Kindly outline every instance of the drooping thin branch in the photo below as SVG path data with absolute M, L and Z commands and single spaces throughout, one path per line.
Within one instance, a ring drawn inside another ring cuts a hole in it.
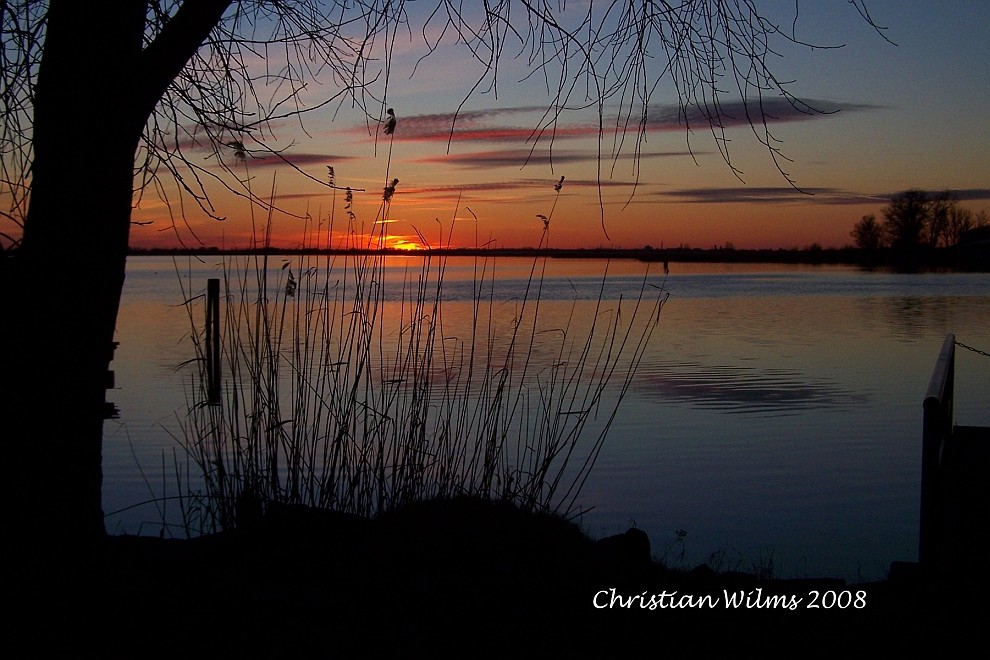
M 159 172 L 179 177 L 179 195 L 191 195 L 198 206 L 215 216 L 199 177 L 215 178 L 264 207 L 264 200 L 250 194 L 220 156 L 230 143 L 251 143 L 258 149 L 280 155 L 286 147 L 276 139 L 276 129 L 291 119 L 305 132 L 302 116 L 318 108 L 349 103 L 366 114 L 370 129 L 387 106 L 392 55 L 398 32 L 421 33 L 427 57 L 435 56 L 442 43 L 452 40 L 482 67 L 456 109 L 450 132 L 470 97 L 489 91 L 497 97 L 511 58 L 528 68 L 521 81 L 541 79 L 547 108 L 529 137 L 530 150 L 547 143 L 552 157 L 559 124 L 569 114 L 589 107 L 598 109 L 600 138 L 613 134 L 610 147 L 599 140 L 599 181 L 610 176 L 621 154 L 631 151 L 635 178 L 639 180 L 638 158 L 650 130 L 680 124 L 691 152 L 693 130 L 703 127 L 732 172 L 741 177 L 730 151 L 729 127 L 739 123 L 730 113 L 741 112 L 781 175 L 794 187 L 779 139 L 771 129 L 774 109 L 781 100 L 797 112 L 822 112 L 791 93 L 790 82 L 776 77 L 774 62 L 787 46 L 831 49 L 842 44 L 813 44 L 799 37 L 800 2 L 781 27 L 758 0 L 699 0 L 590 3 L 578 12 L 548 0 L 486 0 L 482 3 L 436 0 L 424 7 L 401 0 L 300 0 L 293 2 L 254 0 L 150 0 L 147 5 L 143 52 L 135 65 L 134 98 L 146 107 L 149 118 L 137 164 L 137 199 Z M 44 51 L 49 2 L 45 0 L 1 0 L 0 5 L 0 117 L 0 184 L 5 206 L 0 211 L 5 236 L 16 236 L 22 229 L 31 187 L 33 106 L 39 61 Z M 849 0 L 858 17 L 890 41 L 863 0 Z M 671 98 L 677 110 L 673 116 L 658 111 L 657 98 Z M 203 149 L 217 159 L 218 169 L 197 163 Z

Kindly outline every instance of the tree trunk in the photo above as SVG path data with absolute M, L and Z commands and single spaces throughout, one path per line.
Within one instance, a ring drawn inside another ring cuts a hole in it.
M 128 95 L 144 33 L 145 3 L 87 3 L 51 1 L 45 46 L 35 97 L 31 198 L 20 252 L 5 269 L 5 299 L 10 314 L 4 328 L 5 347 L 11 359 L 6 377 L 12 388 L 2 405 L 13 461 L 7 473 L 12 482 L 15 531 L 30 545 L 61 547 L 90 542 L 104 534 L 101 500 L 101 447 L 108 365 L 113 353 L 114 329 L 124 275 L 130 217 L 135 153 L 146 118 Z
M 232 0 L 199 0 L 183 3 L 151 44 L 145 44 L 146 0 L 86 3 L 75 0 L 49 0 L 43 58 L 34 95 L 33 154 L 30 203 L 21 246 L 16 256 L 0 260 L 0 287 L 7 320 L 0 325 L 0 343 L 6 354 L 4 378 L 10 391 L 0 399 L 0 411 L 7 448 L 5 477 L 8 532 L 27 558 L 35 558 L 39 549 L 63 554 L 91 546 L 104 535 L 101 495 L 102 424 L 106 411 L 107 372 L 113 353 L 115 324 L 125 273 L 136 151 L 149 116 L 167 88 L 219 20 Z

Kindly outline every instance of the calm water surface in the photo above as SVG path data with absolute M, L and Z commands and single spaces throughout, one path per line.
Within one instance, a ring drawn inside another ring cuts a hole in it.
M 670 294 L 656 332 L 580 502 L 591 508 L 580 523 L 593 537 L 618 533 L 634 524 L 650 533 L 655 553 L 691 566 L 714 557 L 725 569 L 772 562 L 777 576 L 832 575 L 853 579 L 882 577 L 892 560 L 916 560 L 920 474 L 921 401 L 945 333 L 982 350 L 990 349 L 990 276 L 983 274 L 896 274 L 863 272 L 853 268 L 764 265 L 674 265 L 666 278 L 655 266 L 648 290 L 666 289 Z M 131 258 L 116 335 L 120 344 L 114 361 L 117 389 L 108 394 L 122 414 L 104 426 L 104 504 L 109 532 L 155 534 L 178 521 L 177 495 L 177 473 L 188 480 L 178 442 L 192 371 L 179 367 L 193 356 L 184 295 L 198 295 L 220 270 L 219 258 L 178 262 L 184 293 L 171 258 Z M 549 260 L 542 295 L 551 325 L 576 309 L 578 318 L 596 302 L 606 266 L 605 304 L 634 297 L 645 274 L 643 263 Z M 990 358 L 960 349 L 957 354 L 957 423 L 990 426 Z M 497 305 L 510 306 L 521 297 L 533 260 L 500 258 L 495 265 L 496 283 L 488 293 Z M 458 304 L 468 310 L 476 264 L 471 259 L 450 259 L 445 277 L 445 295 L 453 300 L 447 319 L 458 319 Z M 398 258 L 389 262 L 395 281 L 417 260 Z

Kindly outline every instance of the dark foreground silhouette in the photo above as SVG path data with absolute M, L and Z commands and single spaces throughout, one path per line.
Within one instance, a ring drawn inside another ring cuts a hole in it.
M 838 580 L 765 580 L 739 573 L 717 575 L 704 566 L 689 572 L 672 571 L 651 560 L 648 537 L 638 530 L 594 542 L 561 518 L 525 513 L 511 506 L 468 499 L 423 503 L 370 520 L 332 512 L 283 507 L 238 531 L 183 541 L 140 537 L 108 537 L 88 563 L 72 556 L 18 575 L 8 597 L 16 609 L 7 639 L 11 646 L 32 655 L 135 657 L 269 656 L 406 653 L 415 651 L 481 657 L 497 654 L 552 657 L 562 652 L 613 654 L 631 648 L 658 654 L 711 652 L 826 657 L 868 641 L 888 652 L 912 650 L 935 639 L 951 645 L 983 632 L 985 583 L 950 585 L 924 579 L 911 569 L 882 582 L 849 586 Z

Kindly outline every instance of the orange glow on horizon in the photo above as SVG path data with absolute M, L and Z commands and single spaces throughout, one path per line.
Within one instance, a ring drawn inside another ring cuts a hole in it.
M 385 238 L 385 247 L 389 249 L 394 249 L 406 251 L 411 251 L 424 249 L 424 246 L 418 240 L 410 240 L 409 237 L 387 235 Z
M 503 211 L 498 207 L 478 208 L 479 219 L 458 217 L 454 222 L 442 222 L 433 217 L 390 222 L 371 227 L 358 225 L 351 231 L 328 227 L 326 222 L 307 228 L 293 219 L 275 222 L 269 241 L 272 246 L 287 249 L 306 248 L 419 250 L 440 247 L 463 248 L 527 248 L 544 247 L 570 249 L 668 247 L 712 248 L 731 245 L 740 249 L 805 248 L 815 243 L 829 249 L 852 245 L 851 230 L 856 221 L 866 213 L 879 213 L 881 206 L 755 208 L 742 205 L 668 205 L 648 209 L 634 209 L 607 214 L 604 227 L 597 207 L 558 208 L 545 236 L 540 220 L 526 211 Z M 132 226 L 130 244 L 137 248 L 219 247 L 227 250 L 257 247 L 266 241 L 252 233 L 250 223 L 231 217 L 224 222 L 202 221 L 195 224 L 195 238 L 180 226 L 174 231 L 161 229 L 170 221 L 160 219 L 151 226 Z

